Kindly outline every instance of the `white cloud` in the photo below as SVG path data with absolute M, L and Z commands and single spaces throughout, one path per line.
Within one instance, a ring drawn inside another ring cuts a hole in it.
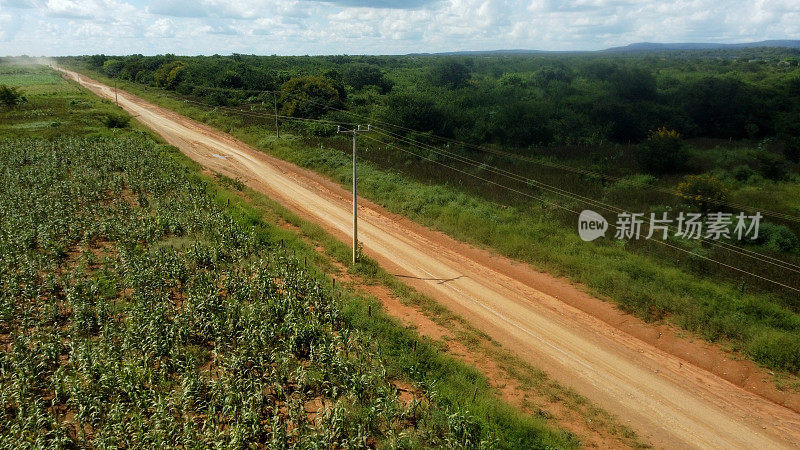
M 9 13 L 5 13 L 0 10 L 0 42 L 10 42 L 13 38 L 17 30 L 13 25 L 12 17 Z
M 642 41 L 670 42 L 691 41 L 734 42 L 767 39 L 800 39 L 800 4 L 795 0 L 678 0 L 669 3 L 652 0 L 415 0 L 403 2 L 396 0 L 290 0 L 277 2 L 270 0 L 241 0 L 237 2 L 208 0 L 0 0 L 0 54 L 151 53 L 163 52 L 205 54 L 238 52 L 245 53 L 317 54 L 324 53 L 400 53 L 455 50 L 517 48 L 556 50 L 596 49 Z
M 159 18 L 151 25 L 147 29 L 145 35 L 148 37 L 162 38 L 173 37 L 175 34 L 175 26 L 173 20 L 168 18 Z

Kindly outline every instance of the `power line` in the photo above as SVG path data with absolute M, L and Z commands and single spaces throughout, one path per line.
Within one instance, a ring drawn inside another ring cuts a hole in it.
M 702 238 L 700 242 L 705 242 L 713 246 L 720 248 L 788 270 L 800 273 L 800 266 L 777 258 L 727 243 L 718 241 L 710 241 Z M 558 195 L 572 195 L 581 197 L 587 203 L 598 205 L 608 210 L 619 212 L 625 212 L 620 208 L 606 205 L 601 202 L 551 185 L 549 187 L 557 191 Z M 415 145 L 424 145 L 432 151 L 443 151 L 455 158 L 459 157 L 469 159 L 463 155 L 459 155 L 431 145 L 419 143 L 389 130 L 382 130 L 394 138 Z M 509 156 L 540 164 L 549 164 L 531 158 L 511 153 L 486 149 L 463 142 L 432 135 L 436 138 L 466 145 L 505 156 Z M 620 178 L 555 163 L 550 163 L 554 167 L 562 168 L 586 174 L 605 177 L 610 179 L 623 180 Z M 634 183 L 640 186 L 654 189 L 663 193 L 681 196 L 676 192 L 668 189 L 655 187 L 641 183 Z M 768 214 L 789 220 L 800 220 L 800 218 L 769 211 L 758 211 L 764 214 Z M 752 211 L 752 207 L 728 202 L 723 202 L 707 199 L 716 203 Z M 337 108 L 327 105 L 322 105 L 326 108 L 338 111 L 357 117 L 365 118 L 367 117 L 350 111 Z M 507 175 L 519 176 L 512 172 L 492 166 L 482 162 L 475 162 L 482 165 L 480 166 L 502 171 Z M 414 132 L 419 132 L 409 128 L 391 124 L 377 120 L 377 122 Z M 535 182 L 539 188 L 544 184 L 540 181 L 525 178 L 526 182 Z M 315 102 L 312 98 L 305 100 Z
M 491 168 L 510 178 L 528 183 L 532 181 L 539 187 L 547 191 L 600 206 L 607 210 L 621 209 L 612 205 L 606 205 L 599 201 L 552 186 L 547 185 L 536 180 L 529 179 L 505 170 L 484 164 L 470 159 L 432 146 L 428 146 L 430 150 L 444 156 L 448 156 L 453 159 L 463 158 L 460 162 L 468 164 L 471 160 L 472 165 L 479 164 L 484 167 Z M 380 143 L 449 168 L 497 186 L 540 201 L 576 214 L 579 213 L 556 203 L 546 201 L 541 197 L 533 196 L 527 193 L 492 181 L 406 150 L 399 147 L 367 136 L 367 138 Z M 792 290 L 800 292 L 800 289 L 795 288 L 759 275 L 684 249 L 664 241 L 654 240 L 656 242 L 689 254 L 721 265 Z M 233 113 L 261 117 L 281 117 L 289 120 L 322 123 L 330 125 L 339 125 L 343 123 L 322 119 L 301 118 L 290 116 L 281 116 L 277 114 L 260 113 L 255 111 L 248 111 L 226 107 L 221 107 Z M 388 135 L 400 139 L 404 139 L 408 142 L 414 144 L 421 149 L 425 149 L 414 141 L 398 135 L 387 130 L 381 130 Z M 177 99 L 211 108 L 221 108 L 186 99 Z M 328 105 L 323 105 L 327 108 L 341 111 L 353 115 L 359 116 L 358 114 L 332 107 Z M 788 265 L 793 265 L 771 257 L 754 252 L 750 252 L 763 257 L 772 259 Z M 762 260 L 762 262 L 766 262 L 788 270 L 797 271 L 776 263 Z M 414 130 L 399 126 L 377 121 L 397 128 L 415 132 Z M 433 137 L 457 143 L 461 142 L 433 135 Z M 726 249 L 742 254 L 741 252 L 735 249 L 726 247 Z M 522 159 L 528 159 L 519 155 L 507 154 Z M 588 171 L 583 172 L 600 176 L 606 176 Z M 474 148 L 473 144 L 461 143 Z M 756 259 L 756 256 L 744 255 Z M 313 102 L 313 98 L 305 100 Z M 354 248 L 358 244 L 355 240 Z M 531 158 L 531 162 L 537 162 Z M 611 225 L 616 228 L 616 225 Z
M 436 135 L 431 133 L 426 133 L 426 136 L 439 140 L 460 145 L 483 152 L 554 168 L 565 170 L 584 175 L 592 176 L 614 181 L 622 181 L 622 178 L 568 165 L 545 161 L 497 149 L 486 147 Z M 330 106 L 331 109 L 374 122 L 408 132 L 421 133 L 421 131 L 367 117 L 354 112 Z M 682 196 L 677 191 L 630 180 L 624 180 L 641 187 L 676 196 Z M 755 211 L 754 207 L 737 203 L 712 199 L 706 199 L 710 202 L 718 205 L 750 211 Z M 766 210 L 759 210 L 762 214 L 771 216 L 789 221 L 800 222 L 800 217 L 778 212 Z
M 471 159 L 467 157 L 431 145 L 420 143 L 388 130 L 376 129 L 379 134 L 387 135 L 421 149 L 425 146 L 429 150 L 440 155 L 452 158 L 462 163 L 489 170 L 506 177 L 530 184 L 549 192 L 587 203 L 596 207 L 616 212 L 625 212 L 622 208 L 606 204 L 600 201 L 587 197 L 532 179 L 518 175 L 512 172 Z M 800 266 L 784 261 L 780 259 L 722 242 L 703 239 L 700 240 L 716 247 L 724 249 L 743 256 L 793 272 L 800 273 Z M 271 117 L 274 116 L 266 112 L 248 111 L 231 107 L 222 106 L 217 108 L 227 110 L 232 113 L 260 117 Z M 300 118 L 291 116 L 278 116 L 289 120 L 320 123 L 332 125 L 350 125 L 345 123 L 321 119 Z M 338 110 L 359 117 L 360 115 L 344 110 Z M 188 100 L 184 100 L 193 103 L 208 106 L 199 102 Z M 322 106 L 332 109 L 337 109 L 326 105 Z M 316 102 L 312 99 L 304 99 L 311 102 Z
M 400 147 L 366 136 L 366 138 L 382 144 L 427 160 L 434 163 L 469 176 L 474 177 L 483 181 L 497 186 L 540 201 L 550 205 L 570 212 L 576 214 L 580 213 L 557 203 L 549 202 L 540 197 L 535 196 L 476 175 L 471 173 L 404 149 Z M 731 269 L 797 292 L 800 292 L 800 289 L 785 284 L 714 259 L 706 256 L 695 253 L 665 241 L 648 239 L 651 241 L 708 261 L 712 262 Z M 608 224 L 613 227 L 618 228 L 616 225 Z
M 554 168 L 613 181 L 622 181 L 622 178 L 568 165 L 545 161 L 497 149 L 486 147 L 433 134 L 426 134 L 426 136 L 445 142 L 461 145 L 476 150 Z M 311 98 L 303 98 L 303 100 L 318 104 L 327 109 L 337 111 L 401 130 L 416 133 L 421 133 L 417 130 L 368 117 L 363 115 L 322 103 Z M 204 86 L 204 89 L 220 90 L 227 92 L 255 93 L 259 94 L 264 93 L 280 94 L 284 95 L 288 92 L 273 90 L 253 90 L 231 89 Z M 678 192 L 668 189 L 627 179 L 626 182 L 648 189 L 675 196 L 682 196 Z M 756 211 L 753 206 L 708 198 L 707 201 L 718 205 L 750 211 Z M 768 210 L 758 210 L 763 214 L 789 221 L 800 222 L 800 217 Z M 276 123 L 277 127 L 277 102 L 274 97 Z M 340 122 L 330 122 L 334 125 L 344 124 Z M 276 132 L 279 138 L 279 132 L 276 127 Z M 391 133 L 388 129 L 383 131 Z M 203 105 L 210 107 L 212 105 Z
M 439 155 L 449 157 L 465 164 L 478 168 L 488 170 L 494 173 L 528 185 L 532 185 L 552 193 L 587 203 L 593 206 L 618 213 L 626 212 L 622 208 L 612 205 L 553 186 L 534 179 L 528 178 L 503 169 L 473 160 L 468 157 L 427 145 L 418 143 L 409 139 L 376 128 L 377 133 L 386 136 L 393 136 L 402 141 L 421 149 L 426 149 Z M 800 266 L 766 255 L 730 245 L 723 242 L 701 239 L 702 242 L 769 264 L 800 274 Z M 673 231 L 671 226 L 668 230 Z

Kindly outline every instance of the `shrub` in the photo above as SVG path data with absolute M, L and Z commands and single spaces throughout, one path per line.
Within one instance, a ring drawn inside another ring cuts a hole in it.
M 22 94 L 18 88 L 16 87 L 4 85 L 0 85 L 0 106 L 13 107 L 21 103 L 25 103 L 27 100 Z
M 677 131 L 662 127 L 655 131 L 651 131 L 648 138 L 640 147 L 640 162 L 645 170 L 653 174 L 661 174 L 677 172 L 684 168 L 687 155 L 686 149 L 680 135 Z
M 429 76 L 430 83 L 436 86 L 452 89 L 456 89 L 466 86 L 471 76 L 469 68 L 465 65 L 452 60 L 444 60 L 439 63 L 430 69 Z
M 772 251 L 777 252 L 798 252 L 800 249 L 800 240 L 790 229 L 783 225 L 778 225 L 766 222 L 760 225 L 758 237 L 755 242 Z
M 682 198 L 688 203 L 699 208 L 702 212 L 708 212 L 713 205 L 726 201 L 728 197 L 729 189 L 725 183 L 713 176 L 708 174 L 701 175 L 687 175 L 677 188 L 678 194 Z
M 111 77 L 117 76 L 123 69 L 125 64 L 124 61 L 116 59 L 112 59 L 104 62 L 102 66 L 102 69 L 105 74 Z
M 342 106 L 339 93 L 328 79 L 310 76 L 289 79 L 281 89 L 280 103 L 283 105 L 281 109 L 282 114 L 294 117 L 317 118 L 324 114 L 330 109 L 337 109 Z
M 335 126 L 330 124 L 320 123 L 312 123 L 314 122 L 306 124 L 306 129 L 308 133 L 314 136 L 323 137 L 330 137 L 336 135 L 337 130 Z
M 752 176 L 756 175 L 756 171 L 749 166 L 743 164 L 736 167 L 732 170 L 732 174 L 734 178 L 738 181 L 743 182 L 747 182 Z
M 748 351 L 755 360 L 772 367 L 778 367 L 793 372 L 800 371 L 800 338 L 787 334 L 776 331 L 765 329 L 758 334 L 751 342 L 748 347 Z
M 614 183 L 614 186 L 619 187 L 617 188 L 632 189 L 640 188 L 643 186 L 650 186 L 656 183 L 658 180 L 657 178 L 651 175 L 647 174 L 635 174 L 623 178 Z
M 358 64 L 348 68 L 344 75 L 344 82 L 352 87 L 356 90 L 360 90 L 367 86 L 377 86 L 382 94 L 389 92 L 392 87 L 392 82 L 386 78 L 380 68 L 376 66 L 367 64 Z
M 762 151 L 757 154 L 758 165 L 760 173 L 766 178 L 774 180 L 781 180 L 786 177 L 788 169 L 787 161 L 779 155 L 766 151 Z
M 785 158 L 789 161 L 796 163 L 800 162 L 800 137 L 790 137 L 784 140 L 783 154 Z
M 637 208 L 642 205 L 652 205 L 659 203 L 658 192 L 647 187 L 653 186 L 658 180 L 654 176 L 647 174 L 635 174 L 623 178 L 607 186 L 605 190 L 605 198 L 608 202 L 623 208 Z
M 130 117 L 125 115 L 117 114 L 109 113 L 111 114 L 106 114 L 103 120 L 104 125 L 108 128 L 123 128 L 127 127 L 130 121 Z
M 174 89 L 182 79 L 186 71 L 186 64 L 181 61 L 173 61 L 163 65 L 156 70 L 154 74 L 154 80 L 156 85 L 160 87 L 165 87 L 169 89 Z

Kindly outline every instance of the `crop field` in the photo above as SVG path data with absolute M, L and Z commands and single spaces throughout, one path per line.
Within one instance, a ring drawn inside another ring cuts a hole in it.
M 321 448 L 441 446 L 451 448 L 504 447 L 577 447 L 575 436 L 552 428 L 537 418 L 520 416 L 498 402 L 480 375 L 439 355 L 435 349 L 376 312 L 365 315 L 363 299 L 333 284 L 307 257 L 297 257 L 298 246 L 252 212 L 231 204 L 232 195 L 202 176 L 171 147 L 158 144 L 142 131 L 104 127 L 104 115 L 117 113 L 111 104 L 86 97 L 75 86 L 55 77 L 52 83 L 36 69 L 18 70 L 14 77 L 34 76 L 25 106 L 1 114 L 16 125 L 14 134 L 4 129 L 0 143 L 0 374 L 0 447 L 33 448 L 288 447 Z M 61 138 L 40 138 L 22 125 L 31 112 L 50 108 L 49 117 L 62 123 Z
M 73 85 L 67 83 L 51 70 L 42 66 L 0 64 L 0 85 L 14 86 L 23 91 L 26 102 L 15 108 L 3 109 L 0 124 L 0 134 L 4 139 L 30 137 L 42 137 L 51 138 L 65 134 L 76 135 L 83 135 L 103 132 L 107 129 L 99 119 L 116 112 L 112 105 L 97 98 Z

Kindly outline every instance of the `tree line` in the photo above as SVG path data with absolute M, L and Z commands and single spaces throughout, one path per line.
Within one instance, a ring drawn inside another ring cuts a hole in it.
M 604 142 L 629 143 L 645 142 L 652 131 L 665 126 L 686 138 L 757 139 L 776 137 L 787 150 L 787 156 L 796 160 L 800 127 L 796 118 L 800 112 L 800 73 L 796 49 L 770 49 L 754 60 L 752 49 L 733 50 L 623 54 L 503 55 L 438 56 L 434 55 L 281 57 L 245 55 L 180 57 L 175 55 L 87 56 L 80 58 L 83 63 L 118 78 L 169 89 L 216 106 L 267 101 L 264 91 L 281 91 L 281 107 L 284 114 L 315 118 L 326 116 L 338 117 L 337 109 L 346 109 L 408 128 L 480 144 L 496 144 L 521 149 L 554 145 L 598 145 Z

